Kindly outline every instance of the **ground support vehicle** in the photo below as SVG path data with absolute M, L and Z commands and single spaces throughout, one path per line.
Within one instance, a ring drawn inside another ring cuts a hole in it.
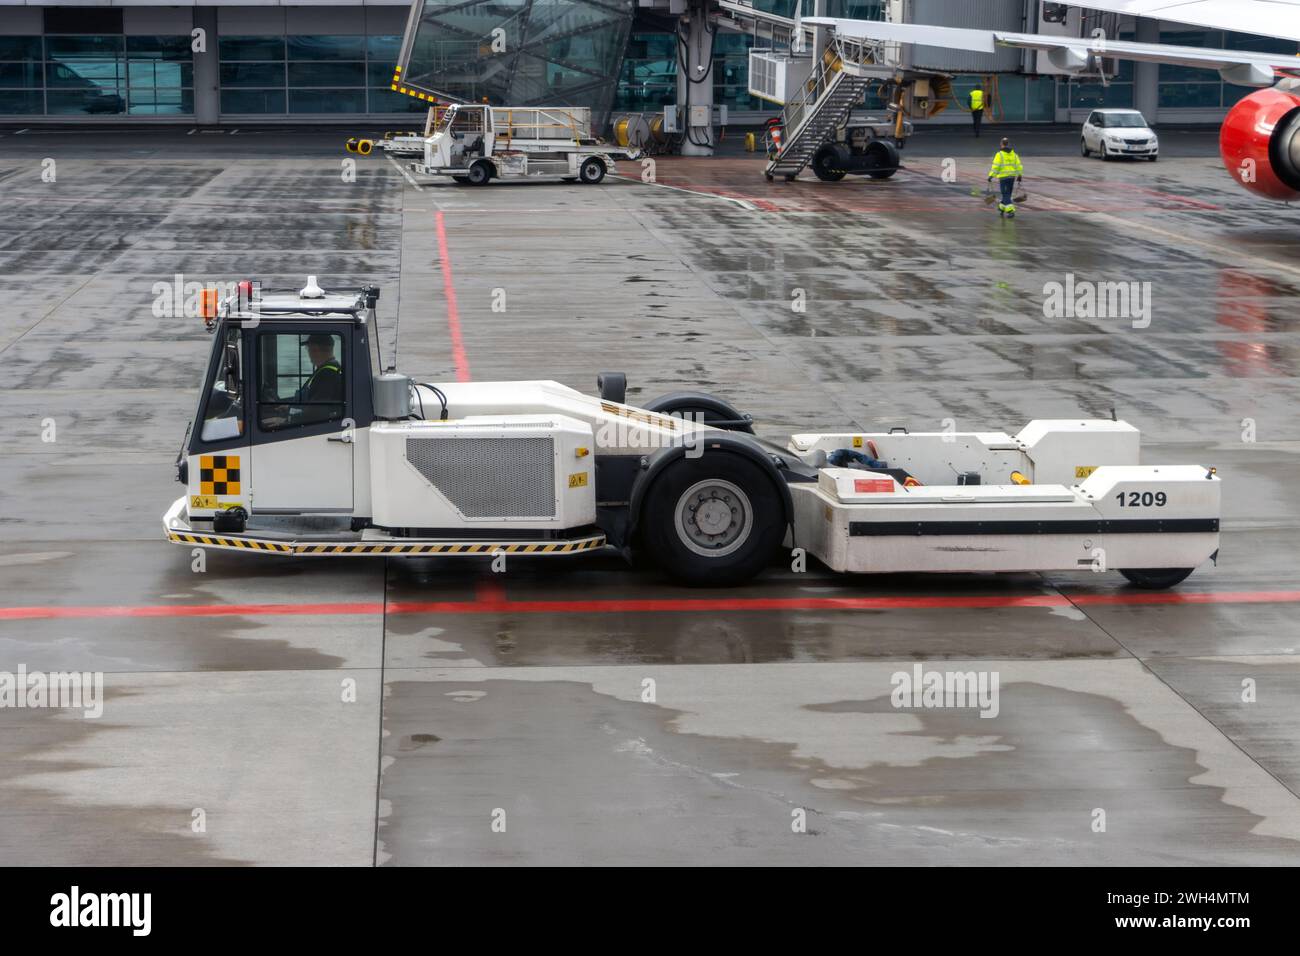
M 548 177 L 596 185 L 616 169 L 616 159 L 639 159 L 640 149 L 607 144 L 592 135 L 589 108 L 498 107 L 474 104 L 454 104 L 442 110 L 423 146 L 423 161 L 410 165 L 411 170 L 424 175 L 452 177 L 459 184 L 486 185 L 494 179 Z
M 249 284 L 206 317 L 215 338 L 198 412 L 176 462 L 185 489 L 163 517 L 164 534 L 178 544 L 285 555 L 564 555 L 612 545 L 692 585 L 728 585 L 748 580 L 779 558 L 782 548 L 802 548 L 836 572 L 1118 570 L 1139 586 L 1166 588 L 1218 553 L 1221 481 L 1212 467 L 1139 464 L 1139 430 L 1111 420 L 1034 420 L 1018 432 L 814 433 L 793 435 L 784 447 L 755 438 L 752 421 L 721 399 L 699 392 L 674 392 L 639 407 L 626 404 L 624 375 L 604 372 L 594 397 L 552 381 L 421 383 L 381 366 L 375 332 L 377 287 L 329 294 L 310 281 L 302 293 L 256 295 Z

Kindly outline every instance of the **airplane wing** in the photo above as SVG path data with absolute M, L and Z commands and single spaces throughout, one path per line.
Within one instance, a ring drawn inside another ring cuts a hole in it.
M 1278 72 L 1300 72 L 1300 58 L 1295 55 L 1181 46 L 1102 39 L 1068 37 L 847 19 L 804 17 L 804 25 L 832 26 L 841 37 L 934 46 L 990 54 L 999 46 L 1043 50 L 1058 69 L 1082 73 L 1092 68 L 1099 57 L 1166 63 L 1219 71 L 1225 81 L 1233 84 L 1266 87 L 1274 84 Z
M 1066 0 L 1069 5 L 1110 12 L 1166 20 L 1184 24 L 1285 39 L 1300 42 L 1300 0 Z

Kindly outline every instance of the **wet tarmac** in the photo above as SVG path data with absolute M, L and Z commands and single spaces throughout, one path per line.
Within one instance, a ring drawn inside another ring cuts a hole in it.
M 1205 132 L 1171 133 L 1159 164 L 1081 159 L 1070 131 L 1023 133 L 1029 200 L 1009 223 L 983 205 L 984 148 L 951 131 L 909 145 L 908 169 L 890 182 L 764 182 L 758 158 L 656 159 L 652 183 L 631 163 L 602 187 L 535 183 L 475 189 L 409 179 L 380 155 L 360 160 L 350 183 L 333 133 L 0 133 L 0 187 L 8 227 L 0 238 L 0 443 L 0 670 L 103 672 L 103 713 L 0 706 L 0 863 L 609 864 L 1267 864 L 1300 862 L 1300 583 L 1297 503 L 1300 212 L 1253 199 L 1227 179 Z M 808 429 L 1009 429 L 1039 417 L 1120 416 L 1144 430 L 1144 461 L 1216 465 L 1225 481 L 1223 551 L 1168 598 L 1146 600 L 1110 574 L 843 577 L 776 566 L 751 585 L 728 591 L 681 590 L 608 554 L 512 561 L 503 575 L 472 559 L 412 562 L 209 554 L 204 562 L 160 538 L 160 514 L 179 493 L 171 466 L 196 402 L 210 340 L 197 319 L 155 318 L 156 283 L 258 278 L 267 286 L 381 284 L 382 347 L 423 380 L 550 378 L 590 391 L 602 369 L 626 370 L 632 403 L 681 387 L 718 392 L 752 415 L 768 438 Z M 891 702 L 896 680 L 916 668 L 997 677 L 996 711 Z M 1048 317 L 1048 288 L 1071 281 L 1137 283 L 1149 308 L 1144 315 Z M 460 359 L 450 345 L 449 290 L 465 345 Z

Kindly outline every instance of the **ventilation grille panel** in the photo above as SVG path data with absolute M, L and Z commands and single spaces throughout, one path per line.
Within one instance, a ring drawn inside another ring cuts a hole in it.
M 464 437 L 407 438 L 406 459 L 467 518 L 530 517 L 555 517 L 554 449 L 552 437 L 524 437 L 468 436 Z

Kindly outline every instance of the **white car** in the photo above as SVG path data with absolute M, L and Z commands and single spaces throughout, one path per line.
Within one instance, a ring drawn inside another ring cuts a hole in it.
M 1081 135 L 1081 154 L 1086 157 L 1098 153 L 1104 161 L 1119 156 L 1143 157 L 1153 162 L 1158 159 L 1159 149 L 1158 137 L 1140 112 L 1132 109 L 1098 109 L 1091 113 L 1083 125 Z

